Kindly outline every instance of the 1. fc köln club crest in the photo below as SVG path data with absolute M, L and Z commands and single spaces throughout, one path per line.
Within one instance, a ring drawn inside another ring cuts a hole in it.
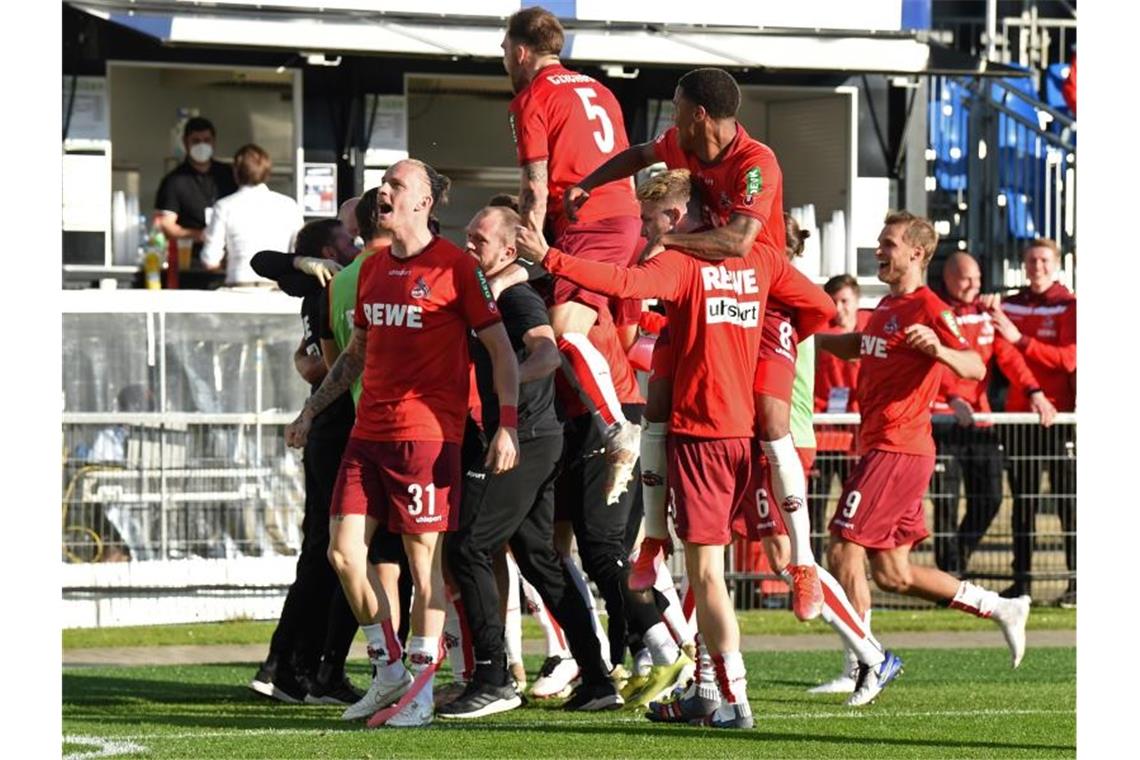
M 430 288 L 422 276 L 419 276 L 416 281 L 410 293 L 413 298 L 420 299 L 426 298 L 430 293 Z
M 898 331 L 899 326 L 898 320 L 896 315 L 892 315 L 884 326 L 882 331 L 887 335 L 891 335 Z

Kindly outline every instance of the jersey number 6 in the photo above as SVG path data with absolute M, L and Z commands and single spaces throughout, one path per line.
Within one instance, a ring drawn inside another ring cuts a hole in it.
M 575 92 L 581 100 L 587 117 L 590 121 L 601 120 L 601 131 L 594 131 L 593 136 L 598 149 L 605 154 L 612 152 L 614 145 L 614 132 L 612 123 L 604 107 L 591 101 L 598 96 L 594 88 L 575 88 Z

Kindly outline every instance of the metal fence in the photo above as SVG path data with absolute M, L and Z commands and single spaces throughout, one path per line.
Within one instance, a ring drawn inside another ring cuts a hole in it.
M 1060 414 L 1052 427 L 1043 429 L 1035 414 L 975 415 L 981 424 L 973 428 L 959 428 L 950 417 L 935 417 L 935 438 L 938 450 L 934 475 L 923 502 L 931 538 L 915 548 L 911 556 L 915 564 L 936 567 L 1000 591 L 1019 581 L 1037 601 L 1059 601 L 1076 583 L 1076 414 Z M 828 523 L 839 499 L 842 483 L 857 461 L 853 446 L 857 435 L 858 415 L 816 415 L 817 455 L 809 480 L 809 507 L 811 511 L 814 550 L 821 563 L 825 556 Z M 787 584 L 769 572 L 759 547 L 739 540 L 730 547 L 730 584 L 740 608 L 789 606 Z M 924 600 L 873 590 L 874 605 L 891 608 L 929 606 Z M 683 565 L 673 566 L 678 575 Z
M 72 564 L 124 561 L 172 565 L 199 558 L 222 560 L 293 555 L 299 550 L 304 491 L 301 453 L 284 446 L 283 430 L 293 414 L 70 414 L 64 415 L 63 442 L 62 561 Z M 935 430 L 939 448 L 935 475 L 924 502 L 931 537 L 911 554 L 917 565 L 936 565 L 999 590 L 1015 581 L 1014 554 L 1033 561 L 1017 568 L 1035 599 L 1057 600 L 1075 580 L 1075 414 L 1060 415 L 1055 426 L 1043 430 L 1034 414 L 978 415 L 985 424 L 971 429 L 958 428 L 949 418 L 936 418 Z M 828 524 L 844 479 L 854 465 L 858 415 L 816 415 L 818 449 L 808 488 L 816 556 L 824 557 Z M 767 570 L 759 546 L 738 541 L 729 548 L 730 585 L 739 608 L 787 606 L 787 585 Z M 920 600 L 875 591 L 874 604 L 885 607 L 926 606 Z M 679 550 L 673 557 L 675 575 L 681 576 L 683 561 Z M 131 583 L 128 577 L 105 593 L 122 593 Z M 282 576 L 281 589 L 292 580 Z
M 283 429 L 293 415 L 137 413 L 133 414 L 75 413 L 63 415 L 63 454 L 62 555 L 65 562 L 147 561 L 297 554 L 300 548 L 304 498 L 304 481 L 300 455 L 284 446 Z

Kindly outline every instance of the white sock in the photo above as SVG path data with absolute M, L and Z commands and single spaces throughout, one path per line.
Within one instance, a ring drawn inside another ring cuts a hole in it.
M 643 647 L 634 655 L 633 662 L 633 671 L 634 675 L 644 676 L 648 674 L 653 664 L 653 660 L 648 648 Z
M 667 523 L 666 450 L 666 437 L 667 425 L 663 423 L 643 421 L 640 452 L 642 487 L 642 496 L 644 508 L 644 531 L 646 537 L 664 540 L 669 538 Z
M 466 682 L 469 676 L 469 668 L 473 668 L 473 663 L 468 663 L 466 647 L 471 643 L 464 641 L 457 603 L 461 605 L 458 596 L 449 595 L 446 607 L 446 612 L 444 628 L 444 637 L 448 644 L 447 654 L 454 680 L 460 682 Z
M 771 482 L 774 496 L 784 517 L 791 544 L 791 565 L 811 565 L 815 562 L 810 543 L 810 519 L 806 504 L 806 481 L 802 465 L 790 434 L 773 441 L 762 441 L 761 446 L 768 460 L 771 470 Z
M 403 653 L 398 640 L 395 636 L 390 618 L 379 623 L 360 626 L 368 643 L 370 660 L 375 669 L 375 678 L 386 683 L 393 683 L 402 679 L 406 668 L 402 660 Z
M 439 642 L 438 637 L 416 636 L 410 636 L 409 641 L 408 652 L 413 674 L 417 676 L 433 664 L 438 654 Z M 429 679 L 416 699 L 430 704 L 433 700 L 433 691 L 434 673 Z
M 594 597 L 589 588 L 586 578 L 571 556 L 563 556 L 562 560 L 568 571 L 574 583 L 575 587 L 585 600 L 590 612 L 592 626 L 601 647 L 602 658 L 608 672 L 614 668 L 609 655 L 609 639 L 600 622 Z
M 682 645 L 694 641 L 695 631 L 683 613 L 683 607 L 672 577 L 671 572 L 663 562 L 658 568 L 657 578 L 653 587 L 663 595 L 667 602 L 666 609 L 661 613 L 664 620 L 670 629 L 676 643 Z
M 613 424 L 620 424 L 627 421 L 616 393 L 609 364 L 605 357 L 590 341 L 586 335 L 579 333 L 564 333 L 558 340 L 564 377 L 568 380 L 603 432 Z
M 561 628 L 551 614 L 539 592 L 524 578 L 522 582 L 522 589 L 526 600 L 529 613 L 542 629 L 546 645 L 546 657 L 558 656 L 565 658 L 571 657 Z
M 643 634 L 642 639 L 652 658 L 653 665 L 669 665 L 675 662 L 680 655 L 680 651 L 666 625 L 662 622 L 653 625 Z
M 716 674 L 711 656 L 699 635 L 697 639 L 698 655 L 698 676 L 695 681 L 697 688 L 697 694 L 702 698 L 717 702 L 721 701 L 720 689 L 717 683 Z
M 817 566 L 817 570 L 823 590 L 824 603 L 822 610 L 822 617 L 839 635 L 848 649 L 852 651 L 860 662 L 870 666 L 876 666 L 883 661 L 885 655 L 869 635 L 869 626 L 854 609 L 838 581 L 824 568 Z
M 522 631 L 521 627 L 520 580 L 519 570 L 513 556 L 508 552 L 506 556 L 506 563 L 508 575 L 508 591 L 504 622 L 505 628 L 505 643 L 506 655 L 508 664 L 522 662 Z
M 720 683 L 720 691 L 725 701 L 734 704 L 747 704 L 746 681 L 746 672 L 741 653 L 737 651 L 726 651 L 712 658 L 715 669 L 719 671 Z
M 949 604 L 950 608 L 961 610 L 982 618 L 989 618 L 1001 600 L 997 593 L 966 581 L 962 581 L 953 599 Z

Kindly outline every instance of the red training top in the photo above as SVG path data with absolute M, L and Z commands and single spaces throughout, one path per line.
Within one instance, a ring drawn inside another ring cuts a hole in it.
M 756 255 L 714 263 L 696 259 L 676 250 L 668 250 L 633 268 L 620 267 L 570 256 L 552 247 L 543 263 L 550 273 L 562 276 L 587 289 L 612 296 L 640 298 L 658 297 L 665 301 L 672 350 L 677 359 L 675 363 L 670 429 L 673 434 L 712 439 L 753 437 L 754 406 L 752 384 L 760 337 L 760 318 L 769 285 Z
M 1027 390 L 1039 387 L 1059 411 L 1073 411 L 1075 407 L 1076 365 L 1076 296 L 1061 283 L 1055 283 L 1039 296 L 1024 288 L 1002 302 L 1001 308 L 1022 333 L 1022 339 L 1014 346 L 999 335 L 995 338 L 995 350 L 1000 368 L 1010 381 L 1006 404 L 1006 411 L 1030 411 Z
M 468 407 L 470 370 L 467 343 L 468 328 L 479 331 L 502 320 L 487 283 L 475 260 L 448 240 L 437 237 L 419 254 L 406 260 L 394 257 L 389 246 L 380 249 L 361 266 L 354 319 L 355 327 L 369 330 L 361 395 L 352 437 L 377 441 L 461 441 Z
M 942 365 L 933 358 L 905 344 L 905 329 L 915 323 L 931 327 L 943 344 L 954 349 L 969 349 L 968 344 L 958 328 L 952 310 L 928 288 L 923 286 L 911 293 L 900 296 L 887 295 L 879 303 L 861 332 L 859 372 L 857 382 L 857 394 L 861 413 L 860 450 L 864 453 L 874 449 L 911 454 L 934 455 L 930 406 L 940 386 Z
M 950 298 L 948 302 L 955 315 L 960 330 L 971 348 L 979 354 L 984 364 L 988 367 L 994 352 L 994 330 L 990 314 L 976 301 L 970 304 Z M 962 397 L 976 412 L 987 412 L 991 410 L 986 390 L 988 386 L 989 374 L 980 381 L 960 378 L 948 367 L 943 366 L 941 385 L 932 410 L 936 413 L 950 413 L 948 402 L 951 397 Z
M 548 185 L 547 216 L 554 224 L 559 235 L 570 224 L 562 212 L 563 193 L 615 154 L 629 147 L 621 107 L 611 91 L 592 77 L 569 70 L 558 62 L 540 70 L 530 84 L 514 97 L 509 106 L 509 116 L 520 166 L 539 160 L 548 161 Z M 640 212 L 631 180 L 627 178 L 602 185 L 591 191 L 590 201 L 578 211 L 579 223 L 619 216 L 639 216 Z
M 859 360 L 845 360 L 825 351 L 817 351 L 814 388 L 814 412 L 823 413 L 828 411 L 829 399 L 834 389 L 847 389 L 847 398 L 846 407 L 838 412 L 858 413 L 858 404 L 856 394 Z M 859 309 L 857 313 L 855 332 L 861 332 L 865 327 L 871 315 L 871 310 Z M 842 334 L 846 331 L 837 326 L 830 325 L 819 332 L 823 334 Z

